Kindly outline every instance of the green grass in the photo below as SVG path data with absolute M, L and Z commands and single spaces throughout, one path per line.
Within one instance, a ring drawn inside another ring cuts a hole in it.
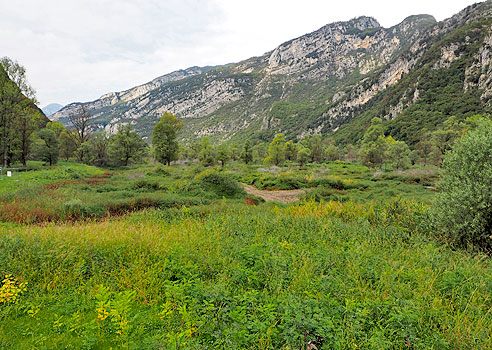
M 28 220 L 5 220 L 0 224 L 0 275 L 10 275 L 0 285 L 0 349 L 39 348 L 107 349 L 112 348 L 149 349 L 305 349 L 310 341 L 320 349 L 483 349 L 492 347 L 490 306 L 492 302 L 491 262 L 487 256 L 451 249 L 426 230 L 428 206 L 434 192 L 426 187 L 435 183 L 438 174 L 430 168 L 412 169 L 405 172 L 376 172 L 357 164 L 335 163 L 311 165 L 299 170 L 295 166 L 263 169 L 256 165 L 231 164 L 224 169 L 206 169 L 199 165 L 164 167 L 147 166 L 107 171 L 70 164 L 18 174 L 22 186 L 11 194 L 0 181 L 1 214 L 15 203 L 28 214 L 40 208 L 56 216 L 37 225 Z M 307 190 L 308 201 L 284 205 L 248 201 L 235 181 L 254 183 L 263 177 L 286 185 L 297 178 Z
M 326 200 L 334 200 L 345 201 L 350 200 L 360 202 L 383 201 L 397 197 L 412 199 L 418 199 L 425 202 L 430 202 L 435 193 L 434 186 L 438 179 L 438 169 L 431 167 L 416 167 L 403 171 L 375 171 L 357 163 L 337 161 L 321 164 L 311 164 L 301 169 L 294 165 L 286 166 L 282 168 L 264 168 L 256 166 L 242 167 L 235 165 L 228 172 L 238 181 L 255 186 L 262 190 L 289 190 L 302 188 L 308 190 L 305 199 Z
M 177 210 L 146 210 L 123 218 L 74 225 L 70 224 L 11 228 L 2 236 L 0 265 L 2 274 L 9 273 L 28 284 L 17 304 L 0 305 L 0 343 L 5 348 L 107 348 L 112 347 L 147 348 L 297 349 L 312 341 L 321 349 L 454 349 L 490 348 L 492 282 L 489 272 L 492 267 L 488 258 L 451 250 L 416 232 L 421 207 L 406 203 L 378 207 L 332 203 L 321 204 L 308 203 L 282 208 L 270 205 L 251 207 L 221 203 L 215 205 Z
M 36 170 L 30 171 L 13 171 L 12 177 L 8 177 L 5 173 L 0 176 L 0 195 L 11 193 L 29 187 L 51 183 L 57 180 L 79 179 L 85 176 L 98 175 L 104 173 L 104 171 L 95 167 L 77 163 L 61 162 L 56 166 L 52 167 L 42 167 L 40 162 L 29 162 L 28 166 Z

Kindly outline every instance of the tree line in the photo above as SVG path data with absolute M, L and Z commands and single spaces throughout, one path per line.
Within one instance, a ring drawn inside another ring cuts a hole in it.
M 111 135 L 103 130 L 97 130 L 92 122 L 92 117 L 88 110 L 82 105 L 68 116 L 69 126 L 65 127 L 61 122 L 48 122 L 35 107 L 36 99 L 34 90 L 27 81 L 25 70 L 19 63 L 4 57 L 0 61 L 2 69 L 0 76 L 0 152 L 2 167 L 10 167 L 13 162 L 19 162 L 25 167 L 28 159 L 41 160 L 50 165 L 56 164 L 59 159 L 67 160 L 74 159 L 81 162 L 102 167 L 108 166 L 117 167 L 139 163 L 150 157 L 163 164 L 169 165 L 175 160 L 198 161 L 207 166 L 223 165 L 232 161 L 241 161 L 246 164 L 261 163 L 278 166 L 287 163 L 298 163 L 300 167 L 308 163 L 316 163 L 339 160 L 358 161 L 372 168 L 380 168 L 387 163 L 394 169 L 405 169 L 416 163 L 429 164 L 440 166 L 445 153 L 451 149 L 454 143 L 464 132 L 472 127 L 473 117 L 459 123 L 455 117 L 451 117 L 435 130 L 431 132 L 422 131 L 412 150 L 404 141 L 396 140 L 391 136 L 386 136 L 382 119 L 375 117 L 371 121 L 358 145 L 336 144 L 333 138 L 316 135 L 309 135 L 293 140 L 287 140 L 284 134 L 278 133 L 270 143 L 251 140 L 247 140 L 241 145 L 230 143 L 224 143 L 213 145 L 209 137 L 203 137 L 194 143 L 178 144 L 177 137 L 184 123 L 171 113 L 165 113 L 154 127 L 151 146 L 146 143 L 140 135 L 135 132 L 129 124 L 119 126 L 117 132 Z

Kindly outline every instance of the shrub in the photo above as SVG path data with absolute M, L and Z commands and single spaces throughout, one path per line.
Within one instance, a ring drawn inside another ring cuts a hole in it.
M 101 205 L 93 204 L 94 205 L 84 203 L 78 199 L 74 199 L 76 200 L 71 200 L 63 204 L 63 213 L 65 217 L 75 219 L 85 217 L 98 217 L 103 216 L 106 212 L 105 208 Z
M 306 180 L 301 177 L 291 176 L 261 176 L 253 181 L 254 185 L 259 189 L 263 189 L 274 190 L 272 189 L 281 190 L 292 190 L 306 187 Z
M 311 182 L 311 186 L 316 187 L 322 186 L 332 188 L 337 190 L 358 189 L 364 189 L 368 187 L 368 185 L 364 183 L 358 182 L 347 183 L 342 180 L 343 179 L 329 178 L 319 178 L 321 179 L 316 179 Z
M 156 167 L 151 171 L 146 174 L 150 175 L 154 175 L 154 174 L 162 176 L 169 176 L 171 175 L 170 171 L 161 166 L 157 166 L 159 167 Z
M 163 189 L 159 182 L 146 179 L 139 179 L 133 183 L 132 188 L 138 191 L 146 191 L 144 192 L 151 191 L 149 192 L 157 191 Z
M 320 186 L 313 189 L 306 193 L 303 197 L 304 200 L 309 200 L 307 201 L 313 200 L 317 202 L 335 200 L 333 201 L 337 201 L 341 199 L 340 198 L 335 191 L 335 190 L 321 186 Z
M 445 172 L 440 185 L 440 192 L 434 204 L 433 211 L 436 227 L 439 231 L 454 244 L 463 247 L 472 247 L 490 251 L 492 246 L 492 122 L 480 119 L 476 128 L 466 134 L 458 141 L 453 149 L 445 155 L 443 166 Z
M 207 191 L 213 192 L 220 197 L 233 198 L 240 198 L 244 196 L 245 192 L 241 185 L 231 178 L 223 174 L 218 173 L 214 172 L 215 173 L 208 173 L 198 178 L 203 188 Z

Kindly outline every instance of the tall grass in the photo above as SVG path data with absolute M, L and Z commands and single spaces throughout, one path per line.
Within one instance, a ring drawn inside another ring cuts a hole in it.
M 492 294 L 491 263 L 486 257 L 450 250 L 417 231 L 422 207 L 414 202 L 397 201 L 384 205 L 327 202 L 323 203 L 308 202 L 286 207 L 265 204 L 255 207 L 224 201 L 210 205 L 161 210 L 148 209 L 123 217 L 94 222 L 7 228 L 0 239 L 0 273 L 13 275 L 18 283 L 27 282 L 27 290 L 21 293 L 17 303 L 0 303 L 0 344 L 5 348 L 107 348 L 111 347 L 185 349 L 302 349 L 311 343 L 320 349 L 491 349 L 492 316 L 490 312 Z

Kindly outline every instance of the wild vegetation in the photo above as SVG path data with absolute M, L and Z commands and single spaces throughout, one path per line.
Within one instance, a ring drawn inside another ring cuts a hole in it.
M 169 166 L 148 163 L 126 167 L 103 168 L 72 162 L 60 162 L 54 167 L 31 161 L 28 170 L 0 180 L 1 248 L 0 263 L 3 279 L 0 289 L 0 345 L 4 348 L 138 348 L 199 349 L 207 348 L 302 349 L 383 349 L 406 348 L 472 349 L 492 347 L 490 304 L 492 297 L 489 259 L 481 245 L 461 245 L 443 231 L 432 231 L 436 222 L 432 215 L 437 200 L 452 213 L 459 208 L 435 191 L 441 169 L 420 163 L 402 171 L 388 158 L 374 169 L 357 162 L 320 160 L 313 164 L 313 148 L 326 155 L 325 144 L 316 139 L 305 145 L 307 160 L 304 164 L 291 160 L 293 144 L 282 144 L 280 135 L 265 152 L 283 159 L 278 163 L 249 160 L 252 147 L 246 143 L 237 157 L 221 161 L 217 148 L 202 140 L 201 161 L 191 160 Z M 454 161 L 473 147 L 483 147 L 483 156 L 465 162 L 472 170 L 484 162 L 491 144 L 488 121 L 480 118 L 443 162 L 446 175 L 461 164 Z M 250 184 L 260 189 L 307 189 L 302 201 L 291 205 L 265 202 L 247 195 L 239 183 Z M 363 142 L 380 137 L 376 119 Z M 487 187 L 488 169 L 474 177 Z
M 391 100 L 409 92 L 411 76 L 379 96 L 382 102 L 336 133 L 298 137 L 269 131 L 218 143 L 206 136 L 186 143 L 177 141 L 184 124 L 173 113 L 165 113 L 154 127 L 151 139 L 141 137 L 130 124 L 122 124 L 112 133 L 94 128 L 92 115 L 82 106 L 68 117 L 68 125 L 47 121 L 36 109 L 34 91 L 27 82 L 23 66 L 6 58 L 0 62 L 0 152 L 2 166 L 0 177 L 0 349 L 108 349 L 113 348 L 150 349 L 492 349 L 491 209 L 492 173 L 492 123 L 475 92 L 453 99 L 462 85 L 463 62 L 471 60 L 477 47 L 468 47 L 446 72 L 430 68 L 440 52 L 430 50 L 416 75 L 430 77 L 419 86 L 422 98 L 393 121 L 383 119 Z M 309 124 L 326 112 L 325 96 L 322 104 L 276 101 L 269 113 L 294 130 L 301 113 Z M 251 189 L 270 191 L 298 190 L 299 200 L 289 204 L 267 201 L 252 194 Z M 472 23 L 456 36 L 472 33 L 479 37 L 482 23 Z M 243 84 L 259 77 L 246 73 Z M 376 32 L 353 32 L 364 38 Z M 228 74 L 226 67 L 212 74 Z

